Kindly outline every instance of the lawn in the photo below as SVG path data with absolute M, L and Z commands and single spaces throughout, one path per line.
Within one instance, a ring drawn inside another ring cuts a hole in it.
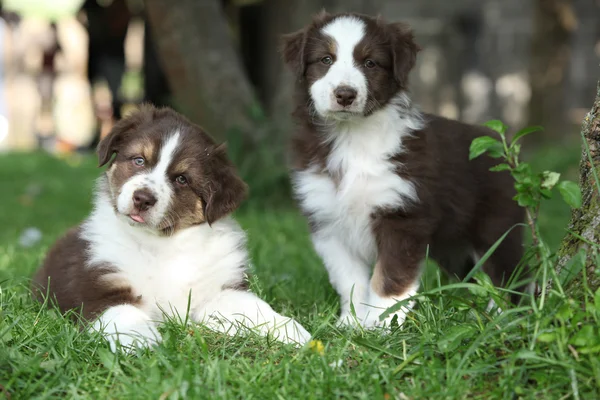
M 90 210 L 91 189 L 98 171 L 93 157 L 59 159 L 40 154 L 0 156 L 0 358 L 0 398 L 25 399 L 33 398 L 148 399 L 204 398 L 285 399 L 361 398 L 365 399 L 558 398 L 600 398 L 600 341 L 598 337 L 600 298 L 588 298 L 584 312 L 580 306 L 586 299 L 552 298 L 541 312 L 528 305 L 508 309 L 501 315 L 490 315 L 484 310 L 490 296 L 478 290 L 453 287 L 433 266 L 425 273 L 423 294 L 404 326 L 390 333 L 338 330 L 332 326 L 338 310 L 337 299 L 318 258 L 312 250 L 305 221 L 291 204 L 265 207 L 276 188 L 257 192 L 235 216 L 249 233 L 255 276 L 251 286 L 279 312 L 296 317 L 315 336 L 312 345 L 297 349 L 254 336 L 227 337 L 200 327 L 186 327 L 174 320 L 162 326 L 164 342 L 153 351 L 141 351 L 131 356 L 113 355 L 99 336 L 80 332 L 67 318 L 32 301 L 28 291 L 29 279 L 49 246 L 65 229 L 79 222 Z M 540 227 L 554 249 L 560 241 L 569 218 L 569 210 L 558 198 L 545 204 Z M 539 152 L 535 165 L 574 175 L 579 157 L 578 145 L 569 151 L 562 149 Z M 42 240 L 30 247 L 20 246 L 19 237 L 27 227 L 36 227 L 43 233 Z

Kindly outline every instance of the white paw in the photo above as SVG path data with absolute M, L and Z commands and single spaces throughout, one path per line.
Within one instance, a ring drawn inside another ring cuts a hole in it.
M 367 315 L 367 307 L 363 304 L 354 304 L 354 314 L 350 307 L 346 305 L 342 305 L 342 309 L 339 317 L 335 325 L 340 328 L 354 328 L 362 324 Z
M 133 326 L 128 330 L 118 328 L 111 332 L 106 331 L 111 329 L 105 329 L 103 335 L 108 341 L 112 352 L 115 353 L 119 349 L 126 353 L 131 353 L 137 348 L 143 348 L 155 346 L 160 342 L 162 338 L 159 332 L 152 326 L 148 324 L 141 324 L 138 326 Z
M 362 323 L 363 327 L 367 329 L 388 328 L 392 326 L 392 322 L 397 315 L 397 325 L 402 326 L 406 318 L 406 313 L 401 311 L 391 314 L 382 320 L 381 321 L 380 317 L 384 310 L 380 310 L 372 309 L 368 314 Z
M 338 319 L 335 325 L 339 328 L 354 328 L 360 325 L 361 323 L 358 316 L 353 315 L 352 313 L 348 311 L 348 312 L 343 311 Z
M 289 322 L 275 328 L 271 333 L 275 339 L 283 343 L 288 344 L 294 344 L 298 347 L 303 346 L 311 340 L 311 335 L 301 324 L 294 320 L 290 318 Z
M 159 343 L 162 339 L 154 324 L 144 312 L 131 305 L 122 305 L 113 307 L 105 311 L 99 319 L 97 319 L 91 329 L 100 332 L 106 339 L 109 343 L 111 351 L 114 353 L 119 349 L 126 353 L 130 353 L 137 347 L 150 347 Z

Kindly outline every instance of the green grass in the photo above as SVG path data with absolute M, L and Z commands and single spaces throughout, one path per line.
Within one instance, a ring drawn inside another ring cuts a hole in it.
M 318 258 L 312 250 L 305 221 L 291 204 L 265 210 L 266 197 L 254 192 L 252 199 L 235 215 L 248 232 L 256 277 L 252 287 L 279 312 L 296 317 L 324 345 L 297 349 L 254 336 L 227 337 L 199 327 L 187 328 L 172 320 L 162 328 L 164 342 L 154 351 L 141 351 L 131 356 L 113 355 L 99 336 L 80 332 L 66 317 L 31 300 L 28 282 L 48 247 L 60 234 L 89 214 L 93 181 L 99 172 L 93 158 L 58 160 L 43 154 L 25 155 L 11 154 L 0 156 L 0 346 L 0 399 L 8 393 L 15 399 L 46 398 L 174 399 L 178 398 L 311 399 L 336 398 L 452 399 L 577 398 L 585 399 L 600 398 L 600 339 L 599 325 L 600 298 L 562 299 L 555 295 L 540 313 L 527 306 L 509 309 L 501 315 L 489 315 L 484 310 L 490 296 L 478 290 L 453 287 L 431 266 L 425 275 L 423 294 L 402 329 L 389 333 L 337 330 L 332 326 L 338 311 L 337 299 Z M 561 240 L 570 212 L 558 199 L 548 203 L 541 218 L 542 230 L 554 248 Z M 544 154 L 533 165 L 568 173 L 569 166 L 577 165 L 578 147 L 564 165 Z M 41 242 L 30 248 L 19 247 L 18 238 L 26 227 L 37 227 L 44 233 Z M 281 183 L 275 176 L 273 186 Z

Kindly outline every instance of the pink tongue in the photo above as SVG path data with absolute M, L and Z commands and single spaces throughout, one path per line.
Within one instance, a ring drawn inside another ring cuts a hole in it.
M 139 223 L 144 223 L 145 221 L 142 216 L 138 215 L 134 215 L 132 214 L 131 213 L 130 218 Z

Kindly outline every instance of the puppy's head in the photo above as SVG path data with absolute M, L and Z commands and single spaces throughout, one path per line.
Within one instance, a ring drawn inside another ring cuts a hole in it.
M 414 41 L 412 31 L 403 23 L 388 23 L 379 18 L 374 18 L 358 14 L 338 14 L 332 15 L 322 12 L 313 19 L 312 23 L 299 31 L 283 36 L 281 48 L 284 61 L 292 68 L 304 90 L 308 92 L 311 102 L 317 114 L 324 118 L 344 120 L 357 116 L 366 116 L 387 104 L 394 95 L 407 87 L 409 73 L 414 66 L 419 47 Z
M 117 214 L 132 225 L 143 226 L 159 232 L 170 232 L 206 222 L 210 224 L 234 211 L 246 197 L 248 187 L 238 176 L 227 156 L 225 146 L 216 144 L 208 134 L 171 109 L 158 109 L 152 106 L 145 105 L 117 123 L 107 137 L 102 140 L 97 149 L 100 166 L 110 164 L 107 171 L 109 195 Z

